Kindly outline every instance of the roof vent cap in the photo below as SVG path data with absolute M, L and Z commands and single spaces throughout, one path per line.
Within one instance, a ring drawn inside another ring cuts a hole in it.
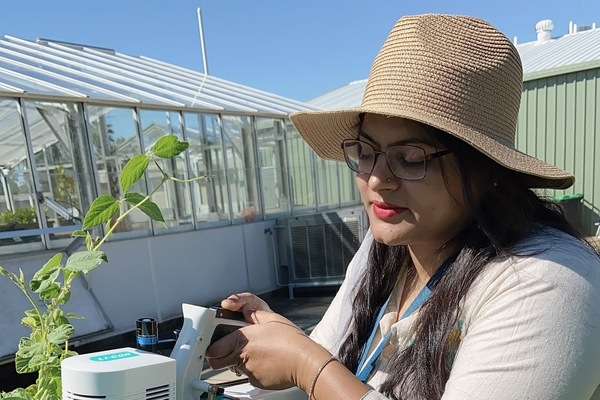
M 542 43 L 548 41 L 552 39 L 552 31 L 554 27 L 553 21 L 549 19 L 545 19 L 538 22 L 535 27 L 537 34 L 537 42 Z

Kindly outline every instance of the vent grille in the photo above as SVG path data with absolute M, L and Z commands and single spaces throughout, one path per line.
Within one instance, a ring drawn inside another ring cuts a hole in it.
M 163 399 L 167 400 L 171 398 L 170 395 L 171 389 L 169 384 L 154 387 L 146 389 L 146 395 L 145 399 L 148 400 L 163 400 Z
M 326 249 L 324 241 L 324 229 L 325 225 L 317 225 L 307 227 L 310 259 L 310 278 L 319 278 L 327 276 L 326 259 Z
M 343 278 L 346 268 L 360 245 L 359 240 L 360 222 L 358 218 L 348 218 L 343 221 L 313 224 L 290 226 L 291 247 L 294 267 L 291 280 L 319 280 L 331 278 Z
M 297 227 L 292 227 L 291 230 L 293 254 L 295 266 L 294 271 L 294 278 L 298 279 L 309 278 L 309 270 L 308 245 L 306 232 L 306 228 L 302 226 Z

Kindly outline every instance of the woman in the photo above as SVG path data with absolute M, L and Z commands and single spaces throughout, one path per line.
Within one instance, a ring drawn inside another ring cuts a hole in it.
M 395 25 L 373 66 L 360 109 L 292 115 L 293 122 L 308 143 L 321 158 L 345 160 L 356 175 L 356 182 L 370 222 L 370 230 L 347 270 L 346 278 L 321 322 L 308 338 L 287 319 L 273 313 L 261 299 L 248 293 L 230 296 L 221 305 L 232 310 L 242 310 L 252 324 L 210 346 L 209 361 L 214 368 L 229 366 L 248 375 L 253 385 L 271 390 L 297 386 L 317 400 L 357 399 L 600 399 L 600 274 L 600 257 L 579 236 L 555 205 L 538 197 L 531 188 L 567 188 L 575 182 L 572 175 L 513 149 L 522 84 L 522 66 L 516 49 L 504 35 L 484 21 L 468 17 L 425 15 L 403 18 Z

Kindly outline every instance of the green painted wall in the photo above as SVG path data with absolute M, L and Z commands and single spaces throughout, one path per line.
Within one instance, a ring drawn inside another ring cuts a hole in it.
M 543 193 L 552 197 L 565 194 L 584 193 L 583 205 L 579 220 L 580 227 L 589 235 L 595 232 L 594 223 L 600 221 L 600 68 L 581 71 L 524 82 L 524 87 L 520 110 L 517 134 L 517 149 L 574 173 L 576 181 L 572 188 L 562 191 L 547 190 Z

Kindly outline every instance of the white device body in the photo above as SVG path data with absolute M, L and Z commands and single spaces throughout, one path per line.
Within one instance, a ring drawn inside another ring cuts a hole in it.
M 79 355 L 65 359 L 61 364 L 62 388 L 62 400 L 89 400 L 94 399 L 115 400 L 175 400 L 176 388 L 176 362 L 171 358 L 132 348 L 119 349 Z

